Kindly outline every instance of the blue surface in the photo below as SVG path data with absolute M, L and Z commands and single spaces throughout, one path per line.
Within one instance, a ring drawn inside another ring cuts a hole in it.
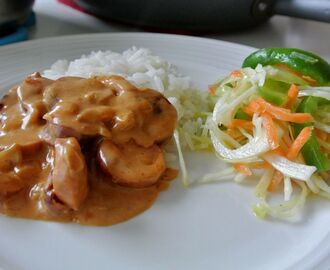
M 16 32 L 13 33 L 4 37 L 0 38 L 0 46 L 9 44 L 21 41 L 24 41 L 28 39 L 28 29 L 25 27 L 21 27 L 17 29 Z
M 24 41 L 28 39 L 28 28 L 36 24 L 36 17 L 33 11 L 30 16 L 27 19 L 21 26 L 16 29 L 16 31 L 6 36 L 0 38 L 0 46 L 9 44 L 17 42 Z

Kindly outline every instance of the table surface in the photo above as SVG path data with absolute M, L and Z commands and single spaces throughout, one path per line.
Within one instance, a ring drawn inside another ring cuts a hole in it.
M 258 27 L 244 31 L 221 34 L 203 35 L 206 37 L 249 45 L 255 47 L 297 47 L 317 53 L 330 61 L 330 24 L 281 16 L 273 16 L 268 22 Z M 54 36 L 89 33 L 112 32 L 130 32 L 143 31 L 139 28 L 130 26 L 104 22 L 92 16 L 85 14 L 59 3 L 55 0 L 36 0 L 34 9 L 37 15 L 37 25 L 30 35 L 31 39 Z
M 234 42 L 256 47 L 297 47 L 317 53 L 330 61 L 330 24 L 281 16 L 273 16 L 268 22 L 258 27 L 252 29 L 232 33 L 205 35 L 203 37 Z M 36 39 L 45 37 L 89 33 L 112 32 L 132 32 L 143 31 L 136 27 L 105 22 L 94 17 L 77 11 L 71 8 L 59 3 L 55 0 L 37 0 L 34 7 L 37 17 L 37 24 L 35 28 L 31 30 L 30 39 Z M 317 268 L 329 270 L 330 261 L 330 257 Z

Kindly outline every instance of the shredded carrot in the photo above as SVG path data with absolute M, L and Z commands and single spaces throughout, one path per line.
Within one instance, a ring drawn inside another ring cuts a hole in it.
M 227 132 L 227 134 L 233 138 L 235 140 L 240 143 L 246 140 L 246 137 L 239 132 L 238 130 L 234 129 L 228 129 Z
M 279 147 L 273 150 L 268 151 L 267 153 L 270 154 L 274 154 L 279 155 L 284 157 L 286 156 L 285 152 L 286 153 L 284 149 L 280 146 Z
M 315 129 L 316 136 L 320 139 L 324 141 L 326 141 L 328 137 L 328 134 L 325 132 L 319 129 Z
M 298 155 L 302 147 L 303 147 L 310 137 L 312 133 L 313 128 L 311 127 L 306 127 L 301 130 L 301 131 L 289 149 L 287 154 L 287 158 L 291 160 L 295 159 Z
M 240 119 L 233 119 L 231 123 L 228 126 L 229 129 L 233 129 L 237 127 L 241 127 L 247 130 L 248 130 L 252 131 L 254 126 L 253 127 L 253 123 L 251 121 Z
M 231 137 L 235 139 L 243 135 L 236 129 L 230 128 L 227 129 L 227 134 L 231 136 Z
M 247 138 L 244 136 L 240 137 L 237 141 L 239 142 L 237 143 L 244 144 L 247 142 Z
M 262 113 L 262 117 L 264 121 L 263 124 L 267 134 L 268 142 L 271 147 L 271 149 L 276 149 L 279 145 L 279 141 L 276 124 L 274 122 L 271 116 L 267 113 Z
M 239 70 L 233 70 L 230 75 L 230 76 L 235 77 L 243 77 L 243 75 L 241 71 Z
M 315 80 L 309 76 L 304 75 L 288 67 L 287 65 L 283 64 L 277 64 L 276 66 L 280 69 L 291 73 L 301 78 L 306 81 L 309 85 L 314 86 L 316 86 L 317 83 L 316 80 Z
M 244 110 L 247 114 L 252 115 L 255 113 L 263 114 L 261 113 L 267 112 L 274 118 L 278 119 L 279 120 L 297 123 L 302 123 L 306 122 L 313 121 L 313 117 L 308 113 L 292 113 L 290 110 L 276 106 L 273 105 L 269 103 L 259 96 L 258 98 L 250 102 Z
M 243 164 L 237 163 L 238 164 L 234 164 L 234 169 L 243 174 L 250 176 L 252 175 L 252 171 L 251 170 L 248 166 Z
M 240 143 L 244 143 L 242 142 L 246 141 L 246 137 L 242 135 L 238 137 L 235 139 L 235 140 Z
M 289 89 L 288 92 L 288 100 L 286 104 L 286 107 L 290 108 L 295 102 L 298 96 L 299 92 L 299 87 L 297 85 L 293 84 L 292 84 Z
M 301 74 L 298 72 L 290 68 L 285 64 L 276 64 L 275 66 L 280 69 L 291 73 L 296 75 L 300 77 L 301 77 Z
M 288 92 L 288 98 L 291 100 L 295 100 L 298 96 L 299 91 L 299 87 L 297 85 L 293 84 L 292 84 L 289 89 Z
M 281 182 L 283 181 L 284 177 L 282 173 L 278 171 L 277 170 L 274 174 L 274 175 L 269 185 L 267 190 L 270 192 L 272 192 L 276 191 Z
M 303 75 L 300 77 L 308 83 L 310 84 L 308 85 L 315 86 L 316 86 L 317 83 L 316 80 L 315 80 L 309 76 Z
M 285 140 L 281 139 L 279 143 L 280 147 L 285 151 L 283 152 L 287 152 L 289 148 L 287 142 Z
M 251 168 L 258 169 L 266 169 L 271 167 L 271 165 L 267 162 L 262 162 L 260 163 L 256 163 L 250 166 Z
M 209 93 L 212 93 L 210 94 L 215 95 L 216 91 L 218 87 L 218 84 L 212 84 L 214 85 L 209 85 L 208 88 Z
M 263 112 L 264 112 L 264 111 L 260 104 L 255 100 L 252 101 L 242 110 L 246 113 L 251 116 L 253 116 L 254 113 L 259 113 L 259 114 Z
M 242 142 L 246 140 L 246 138 L 237 128 L 237 127 L 241 127 L 245 129 L 245 130 L 252 131 L 253 129 L 253 123 L 250 121 L 239 119 L 233 119 L 231 123 L 228 125 L 227 134 L 229 135 L 237 141 L 240 142 Z

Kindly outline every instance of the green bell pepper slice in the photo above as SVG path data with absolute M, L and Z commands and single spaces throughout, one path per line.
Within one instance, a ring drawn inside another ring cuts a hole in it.
M 316 167 L 318 171 L 326 171 L 330 169 L 330 162 L 324 153 L 322 153 L 320 149 L 320 145 L 318 141 L 314 130 L 313 129 L 311 136 L 302 148 L 301 151 L 304 157 L 305 161 L 307 165 L 312 165 Z M 318 97 L 308 96 L 302 101 L 297 108 L 297 112 L 307 113 L 314 114 L 317 110 L 318 106 L 328 101 Z M 294 124 L 294 131 L 296 137 L 303 128 L 309 126 L 313 126 L 313 123 L 304 123 L 302 124 Z
M 303 75 L 308 76 L 317 81 L 317 85 L 325 85 L 329 83 L 330 79 L 330 67 L 329 63 L 317 55 L 300 49 L 292 48 L 265 48 L 257 51 L 248 56 L 244 61 L 242 67 L 248 67 L 255 68 L 259 64 L 264 66 L 269 65 L 274 65 L 283 64 L 287 66 L 291 69 L 302 74 Z
M 239 108 L 236 113 L 234 117 L 235 119 L 250 120 L 251 120 L 251 116 L 250 116 L 246 113 L 240 108 Z
M 283 82 L 277 81 L 270 79 L 266 79 L 264 85 L 258 89 L 258 94 L 267 101 L 275 105 L 281 106 L 285 104 L 287 102 L 288 98 L 287 93 L 290 86 L 289 84 Z

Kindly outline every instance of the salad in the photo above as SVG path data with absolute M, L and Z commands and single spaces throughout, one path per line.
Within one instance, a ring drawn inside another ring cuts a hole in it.
M 255 194 L 260 201 L 253 206 L 253 211 L 257 217 L 264 218 L 268 215 L 280 219 L 289 219 L 299 214 L 309 194 L 313 194 L 330 199 L 329 173 L 330 163 L 330 66 L 326 61 L 315 54 L 298 49 L 288 48 L 269 48 L 256 51 L 245 59 L 241 68 L 233 71 L 227 76 L 209 87 L 209 97 L 203 97 L 203 106 L 199 106 L 200 111 L 196 111 L 194 116 L 198 127 L 187 137 L 183 122 L 179 131 L 182 140 L 189 141 L 190 148 L 194 150 L 213 148 L 217 157 L 230 165 L 227 169 L 205 175 L 197 182 L 204 183 L 232 179 L 238 182 L 252 178 L 259 179 L 255 188 Z M 282 200 L 279 204 L 270 203 L 271 194 L 283 193 Z M 184 161 L 180 153 L 180 158 L 184 181 L 187 186 L 186 173 L 184 167 Z M 177 133 L 176 139 L 179 146 L 179 137 Z

